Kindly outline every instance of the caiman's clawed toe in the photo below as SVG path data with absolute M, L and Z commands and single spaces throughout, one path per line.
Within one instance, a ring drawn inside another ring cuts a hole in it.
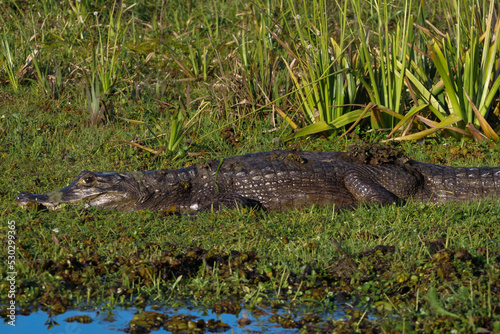
M 430 203 L 442 203 L 446 201 L 466 201 L 484 198 L 498 198 L 500 194 L 500 167 L 471 168 L 438 166 L 395 157 L 388 159 L 381 148 L 377 148 L 376 153 L 381 155 L 383 159 L 358 159 L 362 154 L 352 155 L 336 152 L 311 152 L 281 151 L 265 152 L 232 157 L 217 161 L 213 160 L 193 166 L 176 170 L 133 172 L 95 172 L 83 171 L 65 188 L 42 195 L 20 193 L 16 200 L 20 206 L 25 207 L 31 202 L 53 209 L 60 208 L 63 203 L 81 204 L 124 211 L 135 210 L 217 211 L 222 207 L 251 207 L 277 211 L 304 206 L 333 204 L 337 207 L 351 208 L 362 203 L 385 205 L 404 203 L 408 200 Z

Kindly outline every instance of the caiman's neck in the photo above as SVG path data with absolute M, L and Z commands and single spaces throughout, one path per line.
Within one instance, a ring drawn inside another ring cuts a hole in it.
M 190 207 L 191 192 L 193 187 L 191 180 L 191 176 L 188 169 L 182 170 L 172 170 L 135 172 L 134 175 L 138 185 L 139 199 L 132 210 L 148 210 L 171 209 L 177 211 L 184 211 Z

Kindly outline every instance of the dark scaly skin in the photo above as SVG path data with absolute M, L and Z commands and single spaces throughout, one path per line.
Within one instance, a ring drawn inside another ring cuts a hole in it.
M 500 167 L 458 167 L 442 166 L 414 161 L 410 161 L 409 164 L 422 175 L 424 187 L 413 197 L 417 201 L 436 203 L 443 203 L 447 201 L 471 201 L 485 198 L 496 199 L 500 198 Z
M 402 203 L 410 199 L 418 202 L 441 203 L 448 201 L 466 201 L 489 197 L 498 198 L 500 194 L 500 167 L 469 168 L 440 166 L 413 161 L 399 164 L 370 165 L 355 163 L 345 153 L 333 152 L 302 152 L 275 151 L 243 155 L 200 164 L 191 167 L 175 170 L 136 172 L 94 172 L 84 171 L 67 187 L 47 194 L 37 195 L 24 192 L 15 199 L 22 208 L 32 201 L 55 210 L 63 203 L 83 203 L 87 205 L 124 211 L 135 210 L 153 210 L 174 209 L 181 212 L 218 209 L 222 206 L 233 207 L 257 207 L 277 211 L 306 206 L 334 204 L 339 207 L 352 207 L 362 203 L 373 203 L 383 205 Z

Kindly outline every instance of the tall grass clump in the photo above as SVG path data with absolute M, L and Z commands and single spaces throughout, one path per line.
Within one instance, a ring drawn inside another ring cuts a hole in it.
M 337 41 L 333 37 L 325 1 L 315 1 L 303 5 L 307 10 L 302 9 L 292 1 L 287 2 L 292 17 L 287 26 L 290 42 L 276 38 L 288 54 L 286 62 L 290 77 L 293 81 L 298 105 L 307 126 L 295 133 L 295 137 L 332 130 L 349 124 L 351 130 L 360 123 L 363 118 L 369 117 L 371 129 L 392 129 L 390 137 L 397 131 L 403 132 L 396 140 L 421 138 L 440 130 L 447 136 L 498 139 L 497 135 L 487 121 L 500 86 L 500 80 L 496 74 L 498 70 L 499 26 L 494 19 L 497 15 L 492 0 L 486 10 L 482 10 L 472 2 L 451 2 L 447 8 L 446 32 L 441 31 L 426 19 L 424 3 L 415 4 L 410 0 L 402 2 L 400 7 L 387 1 L 372 1 L 363 4 L 358 0 L 347 2 L 337 3 Z M 353 13 L 358 27 L 346 26 L 349 13 Z M 416 121 L 420 122 L 418 133 L 411 133 Z M 351 52 L 355 54 L 351 57 L 346 57 Z M 422 125 L 429 128 L 422 130 Z
M 494 1 L 490 1 L 487 12 L 481 12 L 477 6 L 465 6 L 458 2 L 451 2 L 450 9 L 453 14 L 448 17 L 449 32 L 445 33 L 433 26 L 427 28 L 420 26 L 420 30 L 424 33 L 427 40 L 428 50 L 428 56 L 432 62 L 437 72 L 437 78 L 431 87 L 427 88 L 424 83 L 411 74 L 409 77 L 416 95 L 426 104 L 434 117 L 419 117 L 420 121 L 430 128 L 419 132 L 397 138 L 398 139 L 418 139 L 440 130 L 444 130 L 456 137 L 470 137 L 480 141 L 487 137 L 491 139 L 498 139 L 498 136 L 487 121 L 488 115 L 494 107 L 492 103 L 498 95 L 500 80 L 498 76 L 499 39 L 500 24 L 493 25 L 496 16 L 495 12 Z M 409 112 L 396 128 L 405 123 L 409 123 L 414 116 L 415 112 Z M 464 11 L 475 13 L 472 19 Z
M 405 110 L 405 104 L 407 93 L 404 83 L 405 71 L 408 66 L 407 60 L 410 47 L 413 43 L 413 20 L 411 15 L 412 1 L 404 1 L 403 18 L 398 20 L 390 27 L 390 17 L 393 13 L 388 9 L 390 5 L 385 1 L 372 1 L 377 28 L 375 34 L 377 43 L 373 46 L 369 46 L 369 35 L 365 28 L 360 7 L 359 0 L 353 0 L 352 4 L 356 15 L 360 34 L 359 51 L 363 71 L 359 74 L 367 73 L 367 79 L 362 74 L 360 78 L 372 104 L 371 113 L 371 125 L 373 129 L 386 128 L 391 128 L 395 125 L 395 121 Z
M 284 53 L 278 41 L 284 33 L 283 28 L 289 15 L 283 6 L 283 2 L 277 1 L 253 1 L 247 5 L 247 11 L 241 15 L 242 29 L 231 34 L 230 48 L 224 60 L 228 67 L 219 67 L 217 83 L 225 87 L 226 96 L 218 102 L 226 111 L 229 119 L 234 119 L 233 115 L 237 115 L 237 119 L 252 115 L 256 117 L 269 117 L 270 123 L 275 125 L 275 114 L 283 114 L 282 110 L 290 107 L 287 94 L 291 85 L 285 66 L 281 57 Z
M 101 29 L 101 25 L 98 12 L 94 12 L 95 20 L 95 27 L 97 28 L 98 36 L 97 44 L 92 51 L 91 73 L 93 83 L 98 80 L 103 94 L 107 95 L 111 93 L 121 75 L 122 71 L 123 49 L 126 43 L 126 31 L 131 19 L 123 24 L 122 19 L 123 13 L 133 7 L 133 5 L 127 8 L 125 3 L 119 3 L 115 2 L 112 7 L 109 14 L 109 21 L 107 27 L 107 33 L 104 37 L 105 30 Z
M 289 61 L 285 62 L 294 86 L 298 104 L 307 125 L 295 134 L 295 137 L 326 131 L 330 131 L 347 124 L 357 118 L 358 114 L 352 112 L 352 106 L 358 93 L 359 81 L 355 75 L 356 60 L 345 53 L 349 47 L 347 39 L 347 22 L 346 15 L 347 5 L 337 3 L 338 11 L 338 22 L 340 29 L 338 40 L 333 39 L 329 26 L 326 0 L 316 0 L 309 3 L 304 2 L 301 11 L 295 7 L 293 1 L 288 1 L 292 15 L 293 20 L 286 26 L 291 42 L 288 43 L 277 38 L 283 48 L 287 51 Z
M 1 43 L 0 48 L 1 62 L 5 71 L 7 74 L 8 80 L 13 90 L 17 92 L 20 86 L 19 81 L 18 72 L 15 68 L 20 67 L 16 64 L 17 58 L 14 52 L 16 48 L 12 49 L 13 44 L 7 33 L 3 33 L 1 36 Z
M 247 23 L 247 29 L 242 30 L 240 34 L 234 36 L 235 45 L 238 57 L 234 59 L 232 63 L 234 70 L 239 70 L 241 77 L 241 88 L 238 95 L 247 99 L 255 106 L 262 106 L 279 97 L 279 91 L 285 83 L 282 76 L 284 65 L 279 59 L 280 53 L 279 46 L 274 38 L 272 34 L 280 33 L 281 29 L 280 27 L 283 22 L 283 17 L 275 19 L 272 16 L 270 5 L 263 8 L 252 4 L 251 8 L 252 10 L 245 19 Z
M 103 29 L 99 19 L 100 15 L 96 10 L 93 15 L 97 32 L 97 42 L 91 39 L 90 75 L 86 72 L 83 73 L 86 81 L 86 87 L 87 109 L 90 116 L 90 124 L 96 125 L 103 121 L 110 121 L 112 110 L 108 110 L 106 106 L 105 100 L 108 96 L 117 92 L 117 82 L 123 77 L 124 69 L 124 49 L 126 42 L 126 36 L 127 28 L 134 16 L 124 23 L 122 21 L 124 13 L 136 5 L 127 7 L 125 3 L 118 3 L 115 1 L 109 11 L 107 29 Z M 73 11 L 76 16 L 78 21 L 82 20 L 82 12 L 86 11 L 79 5 L 78 7 L 72 6 Z
M 41 54 L 40 55 L 41 47 L 37 44 L 42 35 L 46 32 L 41 28 L 38 33 L 30 35 L 30 29 L 25 28 L 27 16 L 9 8 L 3 8 L 0 21 L 2 33 L 0 37 L 0 60 L 7 75 L 8 81 L 14 91 L 18 91 L 24 81 L 28 82 L 33 81 L 33 76 L 44 94 L 49 96 L 50 86 L 47 74 L 47 67 L 42 67 L 40 62 Z M 32 31 L 37 31 L 32 26 Z

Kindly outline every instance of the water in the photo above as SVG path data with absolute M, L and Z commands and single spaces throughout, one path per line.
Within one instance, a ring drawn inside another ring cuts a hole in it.
M 82 311 L 76 310 L 68 311 L 63 314 L 51 317 L 42 311 L 33 312 L 28 316 L 16 315 L 15 327 L 11 326 L 6 323 L 0 324 L 0 333 L 18 333 L 36 334 L 40 333 L 63 334 L 78 334 L 91 333 L 93 334 L 115 332 L 123 332 L 128 326 L 132 318 L 138 311 L 134 308 L 127 309 L 116 309 L 111 312 L 91 311 Z M 297 333 L 298 329 L 284 329 L 279 325 L 269 321 L 270 316 L 274 314 L 285 314 L 290 313 L 284 310 L 275 310 L 267 309 L 263 310 L 268 314 L 257 316 L 249 311 L 244 309 L 237 315 L 226 314 L 218 315 L 208 310 L 204 311 L 182 308 L 159 310 L 154 310 L 150 307 L 146 307 L 146 311 L 153 311 L 167 314 L 169 318 L 176 314 L 191 315 L 198 317 L 195 321 L 199 319 L 210 320 L 208 319 L 220 320 L 231 327 L 224 333 Z M 70 323 L 64 320 L 77 315 L 87 315 L 93 320 L 90 324 Z M 323 313 L 318 315 L 325 320 L 333 318 L 338 319 L 346 315 L 342 310 L 327 314 Z M 238 324 L 237 320 L 243 318 L 247 318 L 251 320 L 250 324 L 242 327 Z M 302 315 L 308 311 L 304 310 L 305 311 L 292 314 L 294 319 L 298 319 Z M 170 333 L 161 327 L 160 330 L 151 333 Z M 49 329 L 50 322 L 53 326 Z

